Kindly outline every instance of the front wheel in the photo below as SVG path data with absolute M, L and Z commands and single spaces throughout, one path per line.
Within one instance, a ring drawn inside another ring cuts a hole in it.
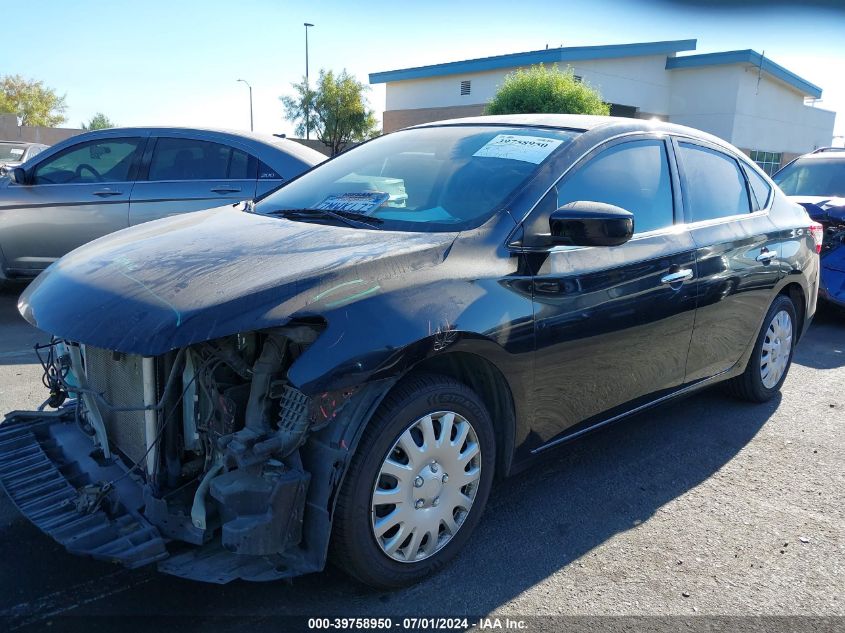
M 753 402 L 765 402 L 774 397 L 780 389 L 791 365 L 795 342 L 797 337 L 797 322 L 795 306 L 790 298 L 784 295 L 779 295 L 772 304 L 765 318 L 750 359 L 744 373 L 726 383 L 729 389 L 736 397 Z
M 412 584 L 443 567 L 467 542 L 483 511 L 493 479 L 495 448 L 493 427 L 489 414 L 478 396 L 466 386 L 448 377 L 428 374 L 409 377 L 389 394 L 369 425 L 352 460 L 338 499 L 332 541 L 332 559 L 359 581 L 378 588 L 395 588 Z

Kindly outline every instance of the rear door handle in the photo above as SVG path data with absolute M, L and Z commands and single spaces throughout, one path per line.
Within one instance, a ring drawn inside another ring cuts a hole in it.
M 756 261 L 766 263 L 771 261 L 777 258 L 776 251 L 764 250 L 756 257 Z
M 241 191 L 241 187 L 221 186 L 211 188 L 211 191 L 217 193 L 235 193 Z
M 108 197 L 113 196 L 122 195 L 122 192 L 106 188 L 104 189 L 93 192 L 93 195 L 101 197 Z
M 693 278 L 693 271 L 690 269 L 685 269 L 665 275 L 661 279 L 661 284 L 672 284 L 682 282 Z

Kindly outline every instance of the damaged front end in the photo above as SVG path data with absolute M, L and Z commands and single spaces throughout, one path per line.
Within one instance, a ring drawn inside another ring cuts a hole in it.
M 820 290 L 820 297 L 845 308 L 845 198 L 829 198 L 810 201 L 798 201 L 806 208 L 811 219 L 823 225 L 824 235 L 820 255 L 821 261 Z
M 315 320 L 195 344 L 154 357 L 123 353 L 56 340 L 40 349 L 49 399 L 44 403 L 57 411 L 12 412 L 0 427 L 0 482 L 22 513 L 71 552 L 136 567 L 154 562 L 167 574 L 223 584 L 235 579 L 272 580 L 320 570 L 324 566 L 329 537 L 331 505 L 348 456 L 350 422 L 371 410 L 379 396 L 372 384 L 331 393 L 306 395 L 287 381 L 287 370 L 322 332 L 325 323 Z

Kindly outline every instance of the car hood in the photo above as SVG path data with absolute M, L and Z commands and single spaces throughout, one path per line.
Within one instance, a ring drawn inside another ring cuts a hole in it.
M 832 196 L 790 196 L 791 200 L 804 206 L 811 218 L 816 221 L 829 222 L 834 221 L 845 222 L 845 198 Z
M 99 239 L 68 254 L 41 274 L 19 298 L 19 311 L 33 325 L 57 337 L 107 349 L 150 355 L 230 334 L 283 324 L 295 315 L 320 315 L 379 292 L 379 281 L 399 276 L 406 285 L 413 283 L 414 274 L 442 263 L 457 234 L 392 232 L 302 222 L 247 213 L 240 207 L 227 207 L 172 217 L 123 230 Z

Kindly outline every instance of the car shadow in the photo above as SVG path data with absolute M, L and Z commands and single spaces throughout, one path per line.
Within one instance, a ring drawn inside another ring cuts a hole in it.
M 49 335 L 39 331 L 27 323 L 20 315 L 17 309 L 18 298 L 27 285 L 24 284 L 13 284 L 0 288 L 0 365 L 29 364 L 38 362 L 33 347 L 35 343 L 49 341 Z
M 793 362 L 806 367 L 825 370 L 845 366 L 845 310 L 823 302 L 819 302 L 816 314 L 809 330 L 795 351 Z
M 650 411 L 562 447 L 552 459 L 494 486 L 483 520 L 467 547 L 439 574 L 415 586 L 394 592 L 375 591 L 349 579 L 335 568 L 286 583 L 233 583 L 224 586 L 204 585 L 162 575 L 153 575 L 151 580 L 70 611 L 66 615 L 119 615 L 194 616 L 222 631 L 253 629 L 264 617 L 270 629 L 278 615 L 360 616 L 485 615 L 582 557 L 607 540 L 648 521 L 659 509 L 712 476 L 749 443 L 777 408 L 781 397 L 760 406 L 733 401 L 716 389 Z M 63 553 L 50 563 L 72 569 L 74 558 Z M 121 584 L 133 586 L 132 576 L 149 572 L 128 572 Z M 186 630 L 192 630 L 191 618 L 182 618 Z

